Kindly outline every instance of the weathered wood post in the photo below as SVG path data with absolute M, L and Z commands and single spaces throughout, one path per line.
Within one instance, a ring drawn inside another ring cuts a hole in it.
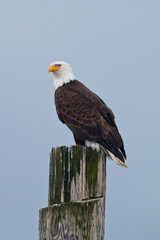
M 50 159 L 49 180 L 49 186 L 48 207 L 39 210 L 39 240 L 103 240 L 104 238 L 105 201 L 106 181 L 106 162 L 105 155 L 102 149 L 100 150 L 92 150 L 94 149 L 78 146 L 73 146 L 69 147 L 60 147 L 52 148 Z

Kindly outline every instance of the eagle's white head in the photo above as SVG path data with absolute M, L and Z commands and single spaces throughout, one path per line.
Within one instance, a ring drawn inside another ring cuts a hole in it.
M 55 90 L 59 87 L 63 85 L 64 84 L 68 83 L 73 80 L 75 79 L 75 77 L 73 73 L 73 71 L 71 67 L 68 63 L 60 61 L 56 61 L 56 62 L 51 63 L 49 67 L 48 68 L 48 72 L 52 72 L 54 77 L 54 86 Z

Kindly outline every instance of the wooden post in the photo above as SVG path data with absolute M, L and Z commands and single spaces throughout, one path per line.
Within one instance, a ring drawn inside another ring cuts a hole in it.
M 49 179 L 49 186 L 48 207 L 39 210 L 39 240 L 103 240 L 104 238 L 105 201 L 106 181 L 106 162 L 105 155 L 102 149 L 100 150 L 92 150 L 94 149 L 78 146 L 73 146 L 69 147 L 62 147 L 52 148 L 50 160 Z

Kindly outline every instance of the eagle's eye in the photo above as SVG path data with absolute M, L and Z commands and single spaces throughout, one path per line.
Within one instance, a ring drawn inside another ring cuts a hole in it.
M 61 65 L 62 64 L 55 64 L 55 67 L 59 67 L 60 69 Z

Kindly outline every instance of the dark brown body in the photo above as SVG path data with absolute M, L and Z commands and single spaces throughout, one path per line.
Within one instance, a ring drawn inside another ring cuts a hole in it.
M 123 162 L 125 161 L 126 157 L 124 148 L 123 141 L 119 133 L 114 119 L 114 115 L 110 108 L 108 108 L 104 102 L 100 98 L 81 83 L 76 80 L 74 80 L 58 88 L 55 92 L 55 101 L 57 113 L 59 118 L 62 122 L 66 124 L 73 133 L 76 144 L 85 145 L 85 140 L 98 143 L 104 148 L 109 151 L 113 154 Z

